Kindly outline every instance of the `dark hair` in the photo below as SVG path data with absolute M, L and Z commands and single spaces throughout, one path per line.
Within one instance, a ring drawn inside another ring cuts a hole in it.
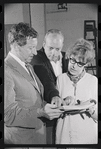
M 70 46 L 66 52 L 66 58 L 68 58 L 72 55 L 73 55 L 79 58 L 80 61 L 84 63 L 88 63 L 92 61 L 94 59 L 95 55 L 95 53 L 93 45 L 89 41 L 82 38 L 81 38 L 77 40 L 74 44 Z
M 33 38 L 37 38 L 38 36 L 37 30 L 36 32 L 34 29 L 35 28 L 29 27 L 30 26 L 26 23 L 21 22 L 17 24 L 12 26 L 8 34 L 8 40 L 10 44 L 12 44 L 16 41 L 18 45 L 22 46 L 26 45 L 27 39 L 29 37 Z

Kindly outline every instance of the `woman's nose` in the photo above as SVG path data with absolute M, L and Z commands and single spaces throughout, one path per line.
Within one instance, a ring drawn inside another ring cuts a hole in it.
M 73 66 L 74 69 L 77 65 L 77 63 L 72 64 Z

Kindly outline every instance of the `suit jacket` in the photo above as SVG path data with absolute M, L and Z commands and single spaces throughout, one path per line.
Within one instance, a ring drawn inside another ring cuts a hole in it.
M 42 83 L 44 87 L 44 100 L 48 102 L 48 103 L 52 103 L 51 102 L 52 97 L 57 96 L 59 96 L 59 93 L 57 89 L 56 88 L 56 79 L 57 79 L 54 73 L 53 67 L 52 66 L 44 51 L 44 48 L 40 49 L 38 52 L 37 50 L 37 55 L 35 55 L 31 62 L 32 65 L 35 71 L 35 72 L 39 78 Z M 65 53 L 63 51 L 62 54 L 63 55 L 62 62 L 62 72 L 66 72 L 67 70 L 67 63 L 64 57 L 65 57 Z
M 59 96 L 59 93 L 57 89 L 56 88 L 56 79 L 57 79 L 54 73 L 53 67 L 52 66 L 49 60 L 44 52 L 44 48 L 43 48 L 38 51 L 37 50 L 37 55 L 35 55 L 31 62 L 32 65 L 35 71 L 35 72 L 39 78 L 42 83 L 44 87 L 44 100 L 49 103 L 51 103 L 51 101 L 52 97 L 57 96 Z M 46 126 L 47 144 L 55 144 L 55 131 L 57 120 L 58 119 L 53 119 L 55 120 L 47 120 L 46 122 Z M 62 62 L 62 72 L 66 72 L 67 70 L 67 60 L 65 60 L 65 52 L 62 52 L 62 57 L 63 55 Z
M 32 69 L 40 90 L 40 94 L 38 91 L 32 78 L 22 66 L 12 57 L 8 54 L 8 55 L 5 60 L 5 104 L 4 118 L 5 124 L 6 126 L 15 127 L 31 128 L 36 130 L 40 129 L 43 125 L 43 123 L 41 119 L 40 121 L 40 116 L 38 115 L 37 110 L 38 108 L 42 108 L 44 103 L 42 99 L 43 99 L 43 86 L 38 78 L 34 72 L 33 67 Z M 43 136 L 41 137 L 44 137 L 44 133 L 43 131 Z

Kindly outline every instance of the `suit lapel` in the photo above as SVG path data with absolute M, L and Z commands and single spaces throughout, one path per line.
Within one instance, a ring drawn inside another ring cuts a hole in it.
M 32 71 L 37 82 L 39 88 L 42 95 L 43 97 L 43 86 L 39 79 L 35 73 L 33 69 L 32 65 L 29 64 Z
M 49 60 L 46 56 L 44 52 L 44 48 L 43 48 L 40 50 L 42 54 L 41 53 L 42 57 L 40 58 L 42 58 L 45 64 L 46 66 L 47 64 L 47 69 L 48 67 L 51 71 L 54 77 L 56 78 L 53 68 Z
M 8 55 L 5 60 L 5 61 L 7 64 L 8 65 L 12 68 L 16 70 L 18 72 L 25 78 L 37 89 L 35 83 L 33 79 L 25 69 L 12 57 L 8 54 Z

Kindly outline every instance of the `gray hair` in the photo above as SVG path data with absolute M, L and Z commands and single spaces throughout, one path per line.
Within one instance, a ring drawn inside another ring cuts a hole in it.
M 63 39 L 63 43 L 64 41 L 64 36 L 60 30 L 56 29 L 51 29 L 49 30 L 48 30 L 45 36 L 44 41 L 45 42 L 46 42 L 46 38 L 47 38 L 49 34 L 53 34 L 60 35 Z

